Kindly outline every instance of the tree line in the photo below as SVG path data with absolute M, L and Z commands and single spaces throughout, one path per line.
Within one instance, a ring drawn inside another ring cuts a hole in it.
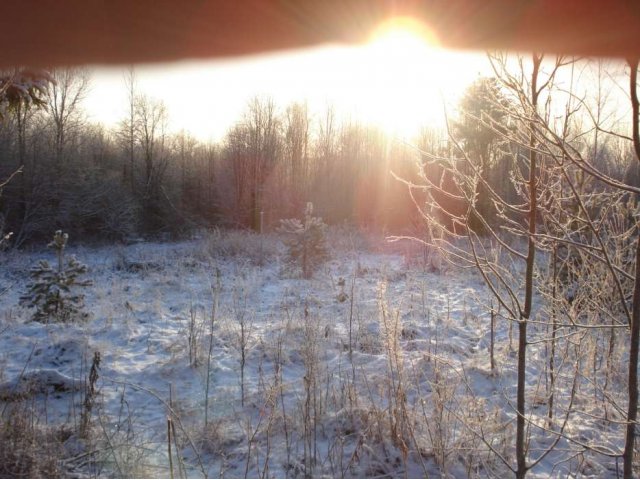
M 410 145 L 384 133 L 381 129 L 353 120 L 339 118 L 332 107 L 312 113 L 303 101 L 279 107 L 272 98 L 256 96 L 248 100 L 244 112 L 219 142 L 200 142 L 187 132 L 172 133 L 168 130 L 169 114 L 161 99 L 151 98 L 140 91 L 133 68 L 128 70 L 122 79 L 128 95 L 122 120 L 114 129 L 88 121 L 82 105 L 91 82 L 88 70 L 75 68 L 51 71 L 50 84 L 37 101 L 2 105 L 3 120 L 0 124 L 0 179 L 6 179 L 19 169 L 21 173 L 5 186 L 0 202 L 0 228 L 13 232 L 13 246 L 49 239 L 51 232 L 60 229 L 71 232 L 75 238 L 125 241 L 140 236 L 180 236 L 200 228 L 218 226 L 259 230 L 261 218 L 265 228 L 275 228 L 281 218 L 299 216 L 309 201 L 314 203 L 316 213 L 332 224 L 344 222 L 389 233 L 419 233 L 425 229 L 414 203 L 425 204 L 425 192 L 411 192 L 391 174 L 419 184 L 421 173 L 455 191 L 453 177 L 431 161 L 427 172 L 415 172 L 414 158 L 435 150 L 441 155 L 457 154 L 454 143 L 445 128 L 426 128 Z M 480 77 L 467 88 L 450 121 L 453 137 L 480 159 L 479 168 L 487 175 L 488 183 L 510 202 L 518 197 L 508 167 L 518 158 L 518 151 L 504 148 L 503 134 L 511 117 L 503 112 L 513 110 L 496 77 Z M 629 151 L 623 144 L 596 139 L 594 162 L 615 177 L 638 176 L 637 168 L 627 172 Z M 479 214 L 494 221 L 497 217 L 482 183 L 477 192 Z M 466 200 L 460 200 L 457 209 L 465 209 Z M 477 226 L 479 216 L 470 218 L 471 223 Z M 492 126 L 481 119 L 491 119 Z
M 332 107 L 313 115 L 303 101 L 280 107 L 270 97 L 251 97 L 242 115 L 219 142 L 200 142 L 187 132 L 171 133 L 168 128 L 169 114 L 161 99 L 152 98 L 140 92 L 133 69 L 123 75 L 128 98 L 123 117 L 115 129 L 88 121 L 82 105 L 91 81 L 88 71 L 76 68 L 51 71 L 51 84 L 42 97 L 42 103 L 23 102 L 2 108 L 4 115 L 0 127 L 0 178 L 5 179 L 19 170 L 19 174 L 4 187 L 0 208 L 3 231 L 13 231 L 12 245 L 19 246 L 48 239 L 53 231 L 60 229 L 71 232 L 75 238 L 125 241 L 140 236 L 179 236 L 208 226 L 259 229 L 261 217 L 265 228 L 276 228 L 279 219 L 300 215 L 309 200 L 328 223 L 346 223 L 387 231 L 414 229 L 418 218 L 405 188 L 389 176 L 390 171 L 412 177 L 414 150 L 376 128 L 356 121 L 339 119 Z M 425 137 L 434 136 L 431 130 Z

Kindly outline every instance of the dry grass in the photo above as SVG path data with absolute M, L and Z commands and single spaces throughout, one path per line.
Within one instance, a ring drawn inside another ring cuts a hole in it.
M 201 252 L 206 256 L 214 258 L 231 259 L 240 259 L 256 265 L 262 265 L 279 257 L 282 252 L 282 245 L 278 234 L 265 234 L 261 235 L 248 231 L 214 229 L 205 239 L 201 248 Z
M 66 426 L 49 427 L 41 425 L 34 410 L 28 402 L 17 402 L 6 410 L 1 422 L 0 433 L 0 478 L 56 478 L 69 477 L 71 472 L 67 470 L 61 459 L 64 458 L 64 442 L 72 435 L 72 431 Z

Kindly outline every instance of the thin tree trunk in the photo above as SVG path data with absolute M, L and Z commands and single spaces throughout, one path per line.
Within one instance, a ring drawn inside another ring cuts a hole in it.
M 491 313 L 490 336 L 490 367 L 492 375 L 495 371 L 495 359 L 494 355 L 495 343 L 495 321 L 496 313 L 493 307 L 493 302 L 491 302 Z
M 556 307 L 557 309 L 557 266 L 558 260 L 557 245 L 554 245 L 553 250 L 553 255 L 552 259 L 553 265 L 552 307 L 552 328 L 551 343 L 549 359 L 549 399 L 548 410 L 549 428 L 553 427 L 552 426 L 554 402 L 555 378 L 555 362 L 556 340 L 558 327 Z
M 633 478 L 633 459 L 635 440 L 635 425 L 637 417 L 638 403 L 638 363 L 640 339 L 640 235 L 637 242 L 633 298 L 631 332 L 629 355 L 628 388 L 628 408 L 625 446 L 623 454 L 624 472 L 624 478 Z M 637 79 L 638 59 L 633 59 L 628 61 L 631 70 L 630 75 L 630 87 L 633 121 L 633 144 L 637 160 L 640 161 L 640 134 L 639 130 L 640 108 L 637 91 Z
M 535 246 L 533 238 L 536 232 L 537 194 L 537 182 L 536 171 L 537 155 L 535 149 L 534 123 L 530 124 L 529 165 L 529 204 L 528 223 L 529 229 L 528 250 L 526 262 L 525 285 L 525 295 L 524 310 L 520 313 L 519 326 L 518 355 L 517 366 L 518 377 L 517 382 L 517 396 L 516 457 L 517 465 L 516 474 L 517 478 L 524 478 L 528 468 L 526 462 L 525 430 L 526 426 L 525 411 L 526 404 L 525 393 L 527 331 L 528 321 L 531 314 L 533 299 L 533 274 L 535 262 Z M 533 69 L 531 81 L 531 106 L 537 110 L 538 91 L 537 86 L 537 78 L 542 56 L 533 54 Z

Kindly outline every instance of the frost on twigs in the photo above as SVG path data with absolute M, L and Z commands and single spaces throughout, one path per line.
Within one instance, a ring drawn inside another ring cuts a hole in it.
M 31 281 L 27 286 L 27 292 L 20 299 L 21 305 L 36 309 L 32 320 L 46 323 L 50 321 L 57 322 L 67 322 L 86 319 L 88 315 L 84 310 L 84 295 L 78 291 L 81 287 L 89 286 L 93 283 L 89 280 L 83 280 L 79 278 L 87 272 L 87 267 L 72 256 L 65 263 L 64 254 L 69 235 L 59 230 L 55 232 L 53 241 L 47 246 L 55 249 L 57 258 L 57 266 L 51 266 L 47 260 L 40 260 L 37 265 L 30 270 Z
M 327 225 L 323 222 L 322 218 L 313 216 L 313 204 L 308 201 L 305 211 L 305 215 L 303 220 L 297 219 L 286 219 L 280 220 L 281 224 L 279 231 L 288 235 L 284 242 L 288 249 L 287 255 L 289 263 L 297 268 L 301 269 L 303 277 L 307 279 L 311 278 L 314 272 L 324 261 L 328 259 L 328 253 L 326 245 L 326 229 Z

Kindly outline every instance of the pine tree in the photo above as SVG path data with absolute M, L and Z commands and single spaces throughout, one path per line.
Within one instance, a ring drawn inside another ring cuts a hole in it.
M 55 81 L 48 71 L 40 70 L 31 70 L 25 69 L 20 71 L 11 72 L 0 76 L 0 120 L 3 120 L 7 109 L 14 109 L 23 106 L 34 106 L 38 108 L 46 106 L 46 96 L 50 85 L 55 84 Z
M 280 221 L 281 223 L 280 231 L 289 235 L 285 242 L 288 248 L 288 259 L 292 264 L 300 266 L 304 278 L 309 279 L 320 264 L 328 259 L 328 253 L 326 245 L 326 225 L 321 218 L 312 216 L 313 212 L 313 204 L 308 201 L 305 212 L 304 222 L 298 219 L 284 219 Z
M 92 284 L 91 280 L 82 280 L 78 278 L 87 272 L 87 266 L 81 263 L 73 256 L 69 257 L 65 266 L 64 253 L 68 240 L 68 235 L 60 230 L 55 232 L 53 241 L 47 246 L 55 249 L 57 258 L 57 267 L 52 267 L 47 260 L 40 260 L 37 265 L 30 270 L 31 283 L 27 285 L 27 293 L 20 298 L 20 305 L 36 309 L 32 320 L 46 323 L 50 321 L 65 322 L 87 318 L 88 314 L 84 310 L 84 295 L 78 292 L 78 287 L 84 287 Z

